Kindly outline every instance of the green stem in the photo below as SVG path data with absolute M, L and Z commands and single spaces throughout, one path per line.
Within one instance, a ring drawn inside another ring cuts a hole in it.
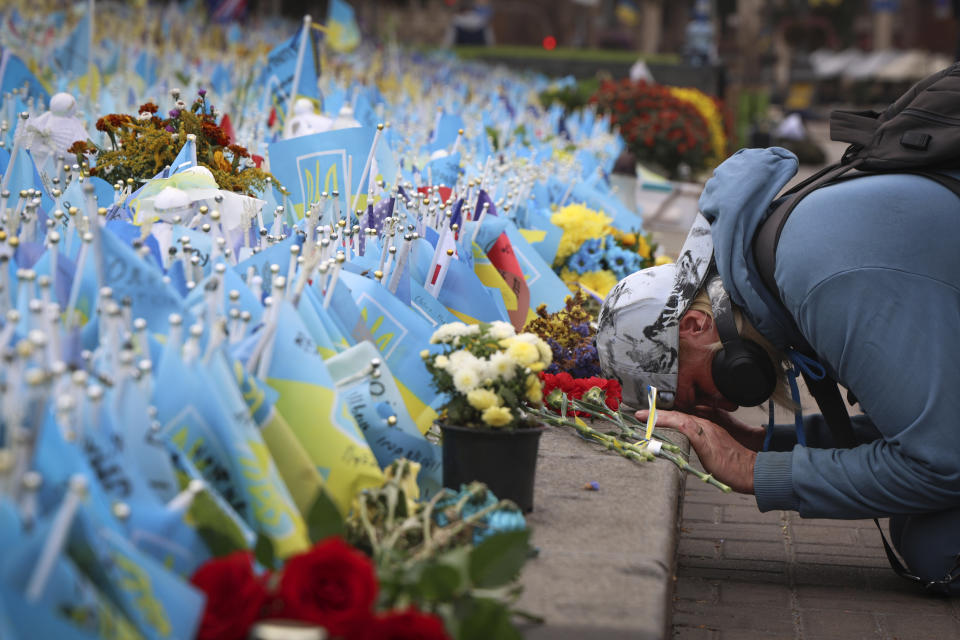
M 367 510 L 367 503 L 365 496 L 361 496 L 361 500 L 359 502 L 359 511 L 362 524 L 370 540 L 371 548 L 376 556 L 380 553 L 380 548 L 377 537 L 376 531 L 369 519 L 369 516 Z
M 424 510 L 422 518 L 423 526 L 423 538 L 425 546 L 431 544 L 431 529 L 433 524 L 432 515 L 437 503 L 443 498 L 452 493 L 444 487 L 429 501 Z
M 652 459 L 653 455 L 645 447 L 623 442 L 615 437 L 600 433 L 585 424 L 579 424 L 570 420 L 565 420 L 543 410 L 533 411 L 546 422 L 554 425 L 572 427 L 586 438 L 599 443 L 629 459 L 640 462 Z M 661 442 L 661 450 L 659 455 L 673 463 L 679 468 L 692 474 L 701 480 L 716 487 L 725 493 L 732 492 L 731 487 L 717 480 L 712 475 L 704 473 L 693 467 L 679 455 L 684 452 L 675 445 Z
M 692 474 L 701 480 L 716 487 L 725 493 L 730 493 L 733 488 L 719 481 L 710 474 L 705 473 L 693 467 L 685 460 L 666 452 L 661 452 L 662 457 L 666 458 L 675 464 L 679 468 Z

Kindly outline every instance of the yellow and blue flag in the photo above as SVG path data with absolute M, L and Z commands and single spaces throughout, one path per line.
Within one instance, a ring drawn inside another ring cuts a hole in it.
M 379 485 L 382 481 L 381 470 L 363 435 L 358 428 L 346 402 L 337 392 L 332 379 L 308 330 L 292 305 L 284 300 L 280 307 L 271 361 L 266 383 L 280 394 L 275 407 L 285 419 L 324 480 L 326 491 L 344 514 L 348 512 L 354 496 L 363 489 Z
M 361 181 L 361 176 L 376 133 L 375 127 L 353 127 L 281 140 L 268 145 L 272 174 L 291 192 L 288 199 L 294 210 L 296 219 L 303 218 L 308 204 L 319 200 L 322 193 L 339 191 L 340 209 L 344 214 L 352 209 L 353 202 L 347 203 L 347 191 L 353 196 L 360 193 L 356 208 L 365 209 L 368 203 L 366 196 L 370 177 L 393 185 L 398 168 L 385 139 L 379 139 L 367 180 Z M 321 223 L 330 224 L 333 220 L 323 219 Z
M 343 0 L 330 0 L 328 7 L 328 13 L 326 27 L 326 41 L 336 52 L 350 52 L 360 44 L 360 34 L 353 7 Z
M 321 97 L 317 83 L 318 71 L 315 59 L 312 30 L 301 25 L 295 34 L 274 48 L 268 55 L 266 65 L 260 77 L 260 85 L 264 91 L 264 100 L 269 100 L 268 104 L 262 104 L 261 109 L 267 112 L 271 106 L 281 115 L 281 122 L 285 119 L 283 114 L 292 100 L 299 96 L 319 101 Z M 297 77 L 297 64 L 299 58 L 301 66 L 299 76 Z M 297 78 L 297 86 L 292 85 Z
M 373 337 L 373 342 L 392 371 L 403 371 L 403 379 L 397 381 L 399 391 L 408 410 L 421 432 L 426 432 L 438 416 L 435 408 L 440 406 L 442 398 L 431 385 L 431 377 L 419 354 L 428 344 L 434 328 L 427 320 L 409 306 L 402 303 L 380 284 L 362 276 L 344 271 L 339 278 L 347 285 L 365 323 Z

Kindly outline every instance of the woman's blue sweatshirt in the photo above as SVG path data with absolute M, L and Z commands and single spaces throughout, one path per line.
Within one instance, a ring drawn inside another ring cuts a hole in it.
M 791 451 L 758 453 L 754 474 L 755 494 L 759 510 L 797 510 L 803 517 L 862 518 L 937 511 L 960 506 L 960 198 L 945 188 L 919 175 L 891 174 L 863 177 L 816 190 L 799 204 L 785 223 L 777 252 L 775 278 L 783 305 L 766 291 L 753 259 L 752 242 L 769 204 L 797 170 L 797 157 L 782 148 L 740 150 L 716 169 L 700 200 L 700 209 L 711 223 L 718 271 L 731 296 L 758 330 L 781 349 L 796 343 L 794 324 L 837 380 L 852 392 L 882 437 L 851 449 L 821 449 L 796 446 Z

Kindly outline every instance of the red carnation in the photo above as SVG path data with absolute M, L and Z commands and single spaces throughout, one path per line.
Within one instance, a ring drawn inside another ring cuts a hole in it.
M 208 561 L 197 570 L 190 581 L 207 595 L 206 605 L 197 638 L 201 640 L 243 640 L 258 617 L 268 596 L 263 579 L 253 573 L 253 555 L 248 551 L 239 551 L 229 555 Z
M 334 636 L 349 636 L 370 619 L 372 606 L 376 598 L 378 586 L 372 563 L 366 556 L 337 537 L 331 537 L 319 543 L 307 552 L 291 557 L 288 561 L 279 582 L 277 595 L 280 602 L 280 617 L 286 617 L 323 626 Z
M 617 380 L 596 377 L 584 378 L 574 378 L 568 373 L 563 372 L 556 374 L 539 373 L 543 386 L 543 394 L 546 399 L 554 389 L 559 389 L 571 399 L 580 399 L 590 388 L 599 387 L 606 395 L 606 405 L 612 410 L 616 411 L 619 407 L 622 397 L 622 388 Z M 577 415 L 586 415 L 579 411 Z
M 403 611 L 394 611 L 379 615 L 367 624 L 359 633 L 354 636 L 353 640 L 449 640 L 449 636 L 446 631 L 443 623 L 437 616 L 423 613 L 414 609 Z

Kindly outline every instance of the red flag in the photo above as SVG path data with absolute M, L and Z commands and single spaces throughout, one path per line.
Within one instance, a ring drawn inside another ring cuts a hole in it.
M 232 144 L 235 139 L 235 133 L 232 124 L 231 120 L 228 114 L 224 114 L 221 121 L 220 126 L 227 138 L 228 144 Z
M 525 326 L 530 306 L 530 294 L 528 286 L 507 234 L 503 232 L 498 238 L 487 253 L 488 258 L 504 280 L 517 297 L 517 309 L 508 311 L 512 323 L 518 332 L 522 331 Z
M 446 203 L 450 198 L 452 193 L 452 189 L 448 187 L 444 186 L 438 187 L 440 197 L 442 202 Z M 417 189 L 418 193 L 425 194 L 429 192 L 430 187 L 426 186 L 422 186 Z

